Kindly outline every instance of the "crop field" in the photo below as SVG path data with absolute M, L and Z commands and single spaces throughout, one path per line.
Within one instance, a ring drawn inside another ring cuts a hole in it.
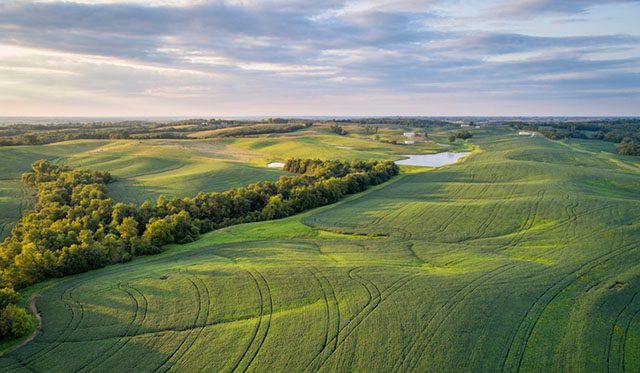
M 480 149 L 463 162 L 437 169 L 409 169 L 390 181 L 334 204 L 281 220 L 240 225 L 208 233 L 190 245 L 171 245 L 160 255 L 36 285 L 25 294 L 39 294 L 37 304 L 43 319 L 42 331 L 33 342 L 0 358 L 0 372 L 43 371 L 411 371 L 571 372 L 640 371 L 640 175 L 625 158 L 616 163 L 588 145 L 554 142 L 538 136 L 522 138 L 507 130 L 479 130 L 471 141 Z M 152 153 L 157 149 L 180 148 L 180 140 L 155 147 L 135 142 L 91 141 L 21 149 L 24 153 L 7 166 L 7 173 L 44 156 L 78 166 L 109 170 L 124 180 L 113 185 L 114 194 L 122 199 L 137 200 L 165 192 L 223 188 L 283 174 L 260 166 L 267 161 L 306 156 L 397 159 L 400 153 L 390 146 L 359 139 L 318 134 L 306 138 L 295 136 L 197 141 L 188 149 Z M 8 205 L 20 186 L 4 183 L 0 203 Z M 435 152 L 438 146 L 425 144 L 421 152 Z

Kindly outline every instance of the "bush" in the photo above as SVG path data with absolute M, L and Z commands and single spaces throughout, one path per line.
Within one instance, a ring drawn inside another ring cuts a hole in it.
M 8 304 L 0 313 L 0 338 L 15 337 L 21 337 L 28 333 L 32 327 L 32 321 L 27 312 L 14 304 Z

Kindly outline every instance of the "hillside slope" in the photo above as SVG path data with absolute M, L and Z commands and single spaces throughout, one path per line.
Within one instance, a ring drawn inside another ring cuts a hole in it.
M 42 332 L 32 343 L 0 359 L 0 371 L 115 371 L 124 370 L 293 371 L 312 370 L 335 371 L 575 371 L 640 370 L 640 186 L 640 174 L 602 159 L 538 137 L 519 138 L 509 133 L 474 139 L 483 150 L 463 163 L 432 171 L 408 173 L 388 183 L 336 204 L 283 220 L 243 225 L 207 234 L 190 245 L 174 246 L 160 256 L 146 258 L 41 285 L 38 306 L 43 318 Z

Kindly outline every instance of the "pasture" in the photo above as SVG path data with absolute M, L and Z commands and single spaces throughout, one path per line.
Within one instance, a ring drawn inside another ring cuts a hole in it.
M 240 225 L 208 233 L 189 245 L 171 245 L 163 254 L 37 285 L 25 293 L 40 293 L 37 304 L 43 318 L 43 332 L 30 344 L 0 359 L 0 371 L 358 371 L 640 371 L 640 173 L 601 156 L 539 137 L 522 138 L 507 130 L 484 130 L 471 141 L 481 149 L 463 162 L 435 170 L 413 168 L 391 181 L 335 204 L 282 220 Z M 126 179 L 127 187 L 114 185 L 116 196 L 137 200 L 174 187 L 174 192 L 266 179 L 281 174 L 257 165 L 290 157 L 319 156 L 398 159 L 394 148 L 360 139 L 321 135 L 307 139 L 291 134 L 276 138 L 204 140 L 196 147 L 173 152 L 152 153 L 156 148 L 121 142 L 84 142 L 23 149 L 26 158 L 48 156 L 79 166 L 108 170 Z M 207 163 L 205 152 L 220 152 Z M 179 140 L 165 146 L 181 148 Z

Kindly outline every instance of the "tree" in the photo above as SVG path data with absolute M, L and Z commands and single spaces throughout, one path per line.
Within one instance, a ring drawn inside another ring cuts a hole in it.
M 10 304 L 15 304 L 17 301 L 19 296 L 17 292 L 13 289 L 8 287 L 3 287 L 5 288 L 0 288 L 0 309 L 3 309 Z
M 456 136 L 454 135 L 450 135 L 448 139 L 449 143 L 454 143 L 456 139 Z
M 120 237 L 126 242 L 130 242 L 133 238 L 138 236 L 138 222 L 133 217 L 129 216 L 122 219 L 122 223 L 117 226 L 116 229 L 120 234 Z
M 32 327 L 32 322 L 28 314 L 24 309 L 20 308 L 14 304 L 8 304 L 0 313 L 0 337 L 6 338 L 7 337 L 19 337 L 25 335 Z
M 640 142 L 635 141 L 631 138 L 629 137 L 625 137 L 619 145 L 618 148 L 618 153 L 622 155 L 640 155 Z
M 156 247 L 158 248 L 164 245 L 173 241 L 173 236 L 171 233 L 172 228 L 170 224 L 164 219 L 158 219 L 156 218 L 151 221 L 146 227 L 145 231 L 142 237 L 144 241 L 148 242 L 151 247 Z
M 265 220 L 278 219 L 287 216 L 291 214 L 291 208 L 283 201 L 282 196 L 278 194 L 279 195 L 272 196 L 267 204 L 262 211 L 262 215 Z

